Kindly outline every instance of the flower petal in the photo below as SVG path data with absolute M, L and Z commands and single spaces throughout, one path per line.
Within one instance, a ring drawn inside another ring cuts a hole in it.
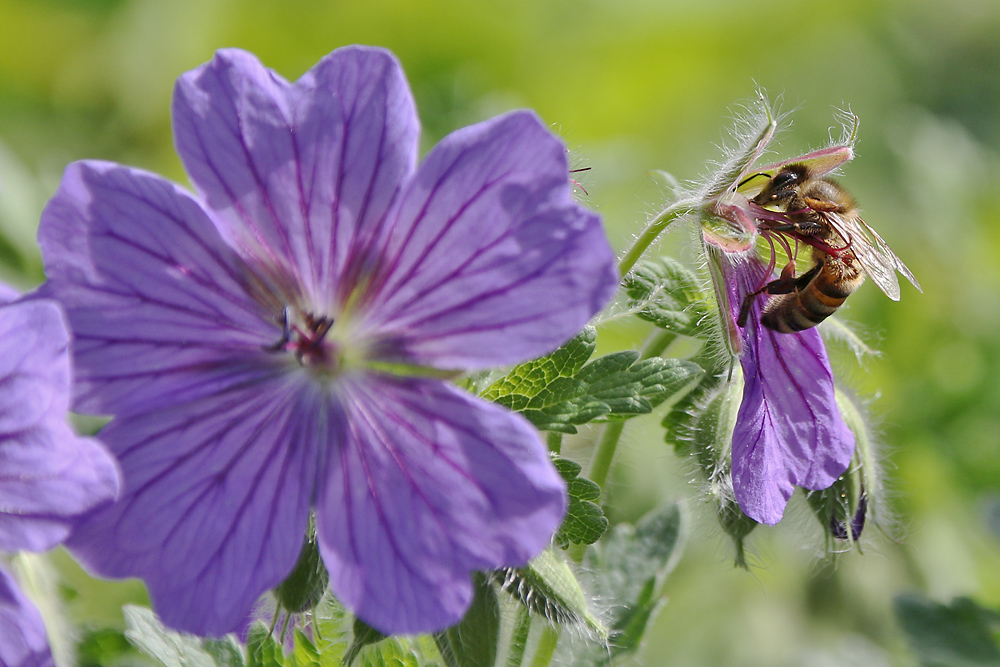
M 319 489 L 315 512 L 319 542 L 335 595 L 367 623 L 387 634 L 437 631 L 459 621 L 472 599 L 471 570 L 523 565 L 547 546 L 565 511 L 565 487 L 533 428 L 519 416 L 437 381 L 375 379 L 351 382 L 341 395 L 345 420 L 350 429 L 346 442 L 333 454 Z
M 91 439 L 78 437 L 66 423 L 71 379 L 70 375 L 69 340 L 61 312 L 52 301 L 38 300 L 0 306 L 0 372 L 0 551 L 23 549 L 38 551 L 47 549 L 65 539 L 76 516 L 114 498 L 119 487 L 116 462 L 101 444 Z
M 451 133 L 427 156 L 402 196 L 390 236 L 383 244 L 381 257 L 371 259 L 372 271 L 365 308 L 367 330 L 382 341 L 376 354 L 384 358 L 449 368 L 479 368 L 521 361 L 549 352 L 574 334 L 611 298 L 618 281 L 613 254 L 597 216 L 572 201 L 564 147 L 533 113 L 522 110 Z
M 180 188 L 152 174 L 108 163 L 81 162 L 69 165 L 56 194 L 43 212 L 38 236 L 49 280 L 39 292 L 62 302 L 75 337 L 76 408 L 84 412 L 111 414 L 144 409 L 148 401 L 158 402 L 179 395 L 189 398 L 216 390 L 206 381 L 205 370 L 244 363 L 247 355 L 265 356 L 260 347 L 278 338 L 282 328 L 248 295 L 250 278 L 241 261 L 223 241 L 200 204 Z
M 49 647 L 45 628 L 39 612 L 18 587 L 12 576 L 0 567 L 0 665 L 7 667 L 51 667 L 54 663 Z
M 221 232 L 246 256 L 302 282 L 317 311 L 334 305 L 333 287 L 341 282 L 346 256 L 378 227 L 401 184 L 415 168 L 419 126 L 411 94 L 398 62 L 388 51 L 361 46 L 335 50 L 293 85 L 288 83 L 248 53 L 234 49 L 220 50 L 211 62 L 179 77 L 173 105 L 174 129 L 178 151 L 195 185 L 211 209 L 220 212 Z
M 743 330 L 743 353 L 741 361 L 744 377 L 744 392 L 733 437 L 732 472 L 734 490 L 742 511 L 756 521 L 773 525 L 779 521 L 795 485 L 814 490 L 827 488 L 847 469 L 855 446 L 854 436 L 843 420 L 836 403 L 832 373 L 820 333 L 814 328 L 792 334 L 778 333 L 761 325 L 760 317 L 765 297 L 755 299 L 747 324 Z M 764 267 L 755 257 L 729 265 L 727 280 L 733 319 L 737 316 L 745 295 L 755 290 L 764 276 Z
M 92 515 L 72 536 L 67 545 L 88 566 L 103 577 L 139 576 L 146 581 L 152 600 L 163 621 L 175 629 L 216 636 L 239 629 L 259 595 L 278 584 L 291 571 L 304 541 L 316 470 L 316 444 L 322 437 L 323 398 L 311 383 L 290 379 L 255 382 L 196 403 L 134 417 L 117 418 L 100 434 L 120 459 L 125 485 L 121 501 Z

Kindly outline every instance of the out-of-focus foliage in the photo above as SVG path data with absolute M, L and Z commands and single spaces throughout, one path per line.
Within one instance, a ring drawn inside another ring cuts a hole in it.
M 1000 92 L 1000 5 L 993 0 L 852 0 L 816 3 L 653 0 L 514 0 L 504 3 L 391 0 L 173 0 L 0 0 L 0 278 L 29 289 L 43 278 L 34 235 L 40 212 L 68 161 L 83 158 L 110 159 L 150 169 L 182 182 L 185 178 L 172 146 L 168 108 L 174 79 L 227 45 L 249 49 L 287 78 L 295 78 L 336 46 L 358 42 L 387 46 L 399 56 L 414 89 L 428 145 L 459 126 L 514 107 L 532 106 L 565 138 L 579 173 L 581 199 L 604 215 L 611 239 L 621 249 L 670 194 L 650 170 L 662 170 L 681 180 L 702 174 L 731 122 L 733 102 L 751 100 L 758 85 L 794 113 L 794 125 L 777 141 L 784 156 L 827 143 L 834 108 L 850 107 L 861 119 L 857 158 L 840 177 L 872 224 L 921 280 L 923 295 L 905 286 L 901 302 L 893 304 L 871 285 L 862 287 L 841 313 L 882 356 L 858 363 L 848 346 L 831 345 L 841 379 L 863 397 L 875 397 L 868 410 L 879 420 L 888 488 L 879 490 L 881 526 L 865 526 L 864 555 L 846 554 L 827 566 L 815 564 L 823 539 L 802 498 L 784 521 L 795 529 L 754 530 L 747 546 L 754 574 L 731 570 L 731 548 L 708 516 L 694 522 L 687 553 L 665 586 L 667 603 L 636 659 L 648 665 L 896 665 L 913 660 L 891 610 L 894 595 L 916 588 L 941 601 L 968 594 L 988 608 L 1000 605 Z M 660 413 L 629 421 L 614 484 L 612 523 L 635 520 L 665 497 L 695 497 L 685 474 L 691 463 L 674 457 L 657 430 Z M 87 581 L 59 558 L 79 594 L 69 612 L 91 638 L 122 629 L 118 606 L 136 590 Z M 616 349 L 638 347 L 650 329 L 605 323 L 600 342 Z M 687 233 L 672 233 L 663 244 L 683 260 Z M 565 443 L 564 451 L 587 452 L 589 431 Z M 87 644 L 86 664 L 100 663 L 97 641 Z M 802 549 L 802 532 L 811 530 L 816 538 Z

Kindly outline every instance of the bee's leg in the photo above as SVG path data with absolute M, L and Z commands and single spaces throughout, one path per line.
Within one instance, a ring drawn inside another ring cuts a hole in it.
M 826 199 L 818 199 L 813 197 L 805 196 L 803 199 L 804 203 L 811 209 L 818 212 L 842 212 L 844 208 L 842 204 Z
M 790 293 L 808 284 L 820 268 L 820 263 L 801 276 L 795 277 L 795 262 L 789 262 L 782 270 L 778 278 L 765 284 L 759 289 L 746 295 L 743 302 L 737 321 L 739 327 L 744 327 L 749 316 L 750 309 L 754 299 L 761 294 L 778 295 Z
M 819 223 L 812 220 L 803 220 L 774 226 L 769 228 L 770 231 L 783 232 L 795 232 L 803 235 L 810 236 L 817 234 L 823 231 L 824 227 Z

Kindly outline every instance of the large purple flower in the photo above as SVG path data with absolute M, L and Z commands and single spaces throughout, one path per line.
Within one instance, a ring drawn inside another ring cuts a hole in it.
M 354 46 L 335 51 L 292 85 L 242 51 L 228 50 L 177 80 L 173 106 L 175 142 L 198 196 L 149 173 L 108 163 L 73 163 L 43 215 L 39 236 L 49 280 L 43 291 L 63 301 L 76 334 L 77 410 L 114 416 L 101 435 L 121 460 L 125 487 L 119 504 L 95 514 L 72 538 L 71 549 L 100 575 L 143 577 L 160 616 L 173 627 L 202 634 L 221 634 L 238 628 L 261 593 L 281 582 L 296 562 L 313 508 L 320 547 L 335 595 L 369 624 L 387 633 L 435 631 L 459 620 L 471 599 L 470 571 L 524 563 L 546 546 L 563 515 L 565 489 L 534 429 L 520 417 L 466 393 L 445 380 L 455 372 L 523 361 L 550 351 L 570 337 L 609 299 L 617 283 L 613 259 L 598 217 L 572 202 L 564 147 L 531 112 L 514 112 L 451 134 L 416 167 L 419 127 L 411 94 L 397 60 L 384 50 Z
M 59 306 L 47 300 L 7 303 L 16 295 L 4 285 L 0 290 L 0 319 L 0 501 L 0 553 L 20 550 L 45 551 L 66 539 L 78 515 L 112 499 L 118 491 L 118 471 L 112 456 L 97 441 L 77 436 L 66 421 L 72 383 L 68 333 Z M 12 576 L 0 567 L 0 666 L 52 665 L 45 629 L 38 611 L 17 586 Z

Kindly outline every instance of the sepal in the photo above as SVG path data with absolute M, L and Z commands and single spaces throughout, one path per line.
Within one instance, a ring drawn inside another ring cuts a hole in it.
M 827 489 L 807 493 L 807 499 L 811 508 L 830 539 L 848 543 L 854 545 L 858 542 L 870 514 L 874 514 L 874 501 L 881 490 L 881 469 L 878 463 L 875 449 L 876 443 L 868 426 L 864 409 L 852 397 L 838 389 L 836 393 L 837 406 L 846 424 L 855 437 L 856 447 L 848 469 Z M 836 552 L 836 545 L 832 543 L 827 546 L 829 552 Z
M 273 591 L 279 606 L 291 614 L 299 613 L 316 606 L 327 590 L 329 577 L 322 560 L 317 543 L 314 521 L 310 518 L 309 527 L 298 559 L 290 574 Z
M 575 575 L 560 553 L 550 549 L 543 552 L 523 568 L 512 568 L 502 571 L 501 589 L 508 593 L 530 611 L 547 619 L 549 623 L 561 626 L 570 626 L 585 629 L 600 640 L 607 638 L 607 630 L 598 618 L 593 614 L 588 605 L 588 598 Z
M 732 437 L 741 400 L 741 373 L 737 366 L 731 382 L 707 381 L 697 388 L 686 411 L 676 410 L 667 415 L 663 423 L 667 428 L 666 440 L 678 450 L 690 455 L 696 463 L 705 492 L 722 529 L 735 542 L 735 566 L 746 568 L 744 540 L 759 524 L 744 514 L 736 500 L 732 484 L 731 467 Z

